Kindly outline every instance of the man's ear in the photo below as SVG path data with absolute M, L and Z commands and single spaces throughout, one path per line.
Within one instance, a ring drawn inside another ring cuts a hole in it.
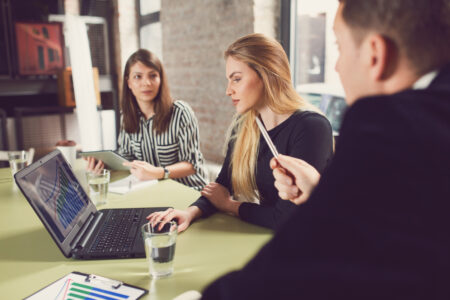
M 367 59 L 369 70 L 369 75 L 373 81 L 380 81 L 385 79 L 389 77 L 391 72 L 390 63 L 393 63 L 391 55 L 390 42 L 386 38 L 379 34 L 373 34 L 367 37 L 365 50 L 367 51 Z

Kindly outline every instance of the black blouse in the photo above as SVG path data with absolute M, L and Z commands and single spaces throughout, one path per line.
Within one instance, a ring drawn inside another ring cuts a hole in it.
M 286 120 L 268 132 L 275 146 L 280 154 L 296 157 L 304 160 L 316 168 L 321 174 L 331 159 L 333 152 L 333 141 L 331 125 L 325 117 L 317 113 L 309 111 L 297 111 Z M 240 205 L 239 214 L 241 219 L 254 224 L 274 229 L 294 210 L 295 206 L 292 202 L 280 199 L 277 190 L 274 186 L 274 178 L 269 164 L 273 156 L 263 137 L 261 135 L 255 177 L 261 204 L 244 202 Z M 232 191 L 230 162 L 234 141 L 230 141 L 222 168 L 215 182 L 225 186 L 232 195 Z M 218 210 L 203 196 L 191 205 L 199 207 L 202 211 L 202 216 L 207 217 Z

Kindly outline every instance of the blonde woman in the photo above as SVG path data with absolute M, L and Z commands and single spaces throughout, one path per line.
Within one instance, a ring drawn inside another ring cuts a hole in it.
M 177 220 L 179 224 L 179 231 L 185 230 L 195 219 L 208 216 L 218 210 L 233 215 L 251 223 L 270 228 L 276 228 L 296 206 L 291 202 L 280 199 L 274 184 L 274 180 L 270 166 L 272 155 L 256 124 L 255 119 L 260 117 L 279 153 L 303 159 L 322 172 L 332 157 L 333 149 L 332 129 L 327 119 L 318 112 L 316 108 L 299 97 L 291 82 L 289 62 L 283 49 L 278 42 L 261 34 L 251 34 L 235 40 L 225 52 L 227 85 L 226 93 L 235 107 L 237 114 L 231 126 L 226 157 L 216 182 L 208 184 L 201 192 L 202 196 L 185 211 L 171 209 L 148 216 L 150 222 Z

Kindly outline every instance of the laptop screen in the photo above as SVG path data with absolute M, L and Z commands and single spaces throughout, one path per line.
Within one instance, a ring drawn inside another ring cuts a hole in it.
M 59 242 L 63 242 L 77 223 L 86 209 L 89 203 L 89 199 L 84 190 L 79 183 L 70 167 L 64 159 L 62 155 L 59 153 L 55 155 L 51 155 L 50 159 L 41 161 L 39 166 L 20 176 L 16 176 L 17 183 L 26 197 L 39 212 L 40 216 L 46 221 L 48 230 L 51 230 Z

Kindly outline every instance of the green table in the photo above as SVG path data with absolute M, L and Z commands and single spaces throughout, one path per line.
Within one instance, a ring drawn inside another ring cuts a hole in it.
M 99 260 L 94 261 L 67 259 L 61 253 L 22 194 L 13 182 L 8 168 L 2 168 L 0 172 L 0 299 L 20 299 L 25 297 L 72 271 L 92 273 L 142 287 L 151 290 L 144 299 L 171 299 L 188 290 L 201 290 L 217 277 L 232 270 L 241 268 L 272 236 L 272 231 L 248 224 L 226 214 L 216 214 L 210 218 L 197 221 L 185 232 L 178 236 L 174 264 L 174 273 L 170 277 L 154 280 L 149 277 L 146 259 Z M 155 185 L 123 195 L 109 194 L 109 202 L 106 208 L 159 206 L 171 206 L 181 209 L 188 207 L 199 196 L 199 192 L 171 180 L 164 180 Z

